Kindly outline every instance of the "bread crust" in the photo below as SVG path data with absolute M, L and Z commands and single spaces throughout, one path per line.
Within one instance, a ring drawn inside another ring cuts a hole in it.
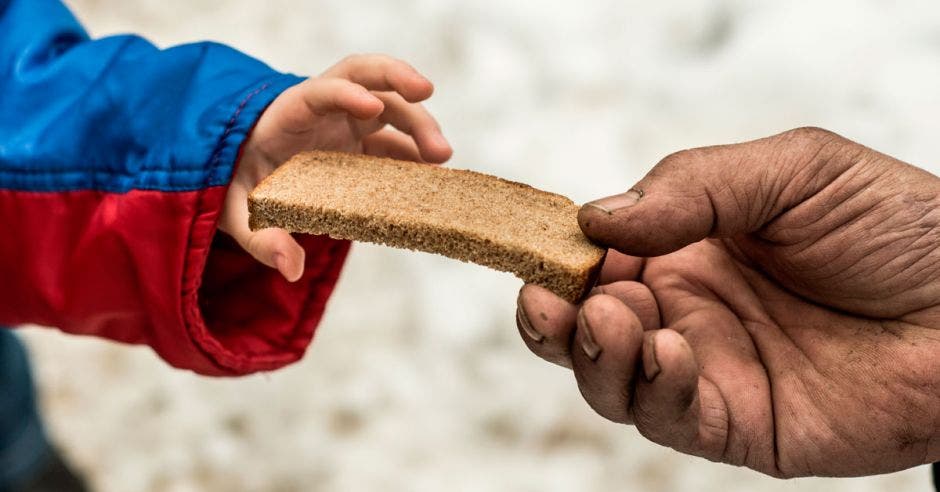
M 439 254 L 516 274 L 526 282 L 541 285 L 572 302 L 578 302 L 593 285 L 606 251 L 590 242 L 581 232 L 577 222 L 578 206 L 563 196 L 539 190 L 527 185 L 472 171 L 452 169 L 384 158 L 335 152 L 313 151 L 294 156 L 258 185 L 249 197 L 250 227 L 254 230 L 276 226 L 294 232 L 317 234 Z

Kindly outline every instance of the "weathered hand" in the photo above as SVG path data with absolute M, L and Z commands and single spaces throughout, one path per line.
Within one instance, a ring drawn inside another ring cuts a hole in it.
M 227 194 L 218 228 L 230 235 L 248 252 L 259 261 L 278 270 L 287 280 L 296 281 L 303 273 L 304 251 L 288 232 L 280 229 L 248 230 L 247 196 L 260 181 L 297 152 L 316 149 L 336 150 L 435 163 L 446 162 L 452 151 L 434 119 L 419 102 L 428 99 L 434 90 L 432 84 L 406 63 L 383 55 L 359 55 L 348 57 L 319 76 L 305 81 L 283 92 L 263 113 L 243 147 L 241 158 Z
M 611 252 L 598 287 L 581 306 L 570 305 L 541 288 L 527 285 L 520 292 L 518 322 L 527 345 L 541 357 L 573 368 L 583 396 L 596 411 L 611 420 L 634 425 L 647 438 L 680 451 L 782 477 L 810 475 L 846 476 L 885 473 L 940 459 L 940 178 L 820 129 L 801 129 L 748 143 L 691 150 L 668 156 L 628 193 L 586 204 L 578 215 L 582 228 L 591 239 L 634 257 Z

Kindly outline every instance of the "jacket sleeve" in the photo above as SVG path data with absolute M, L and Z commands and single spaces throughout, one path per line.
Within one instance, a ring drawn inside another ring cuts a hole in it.
M 0 325 L 33 323 L 59 327 L 66 332 L 104 337 L 121 342 L 149 345 L 171 365 L 209 375 L 237 375 L 277 368 L 302 358 L 341 268 L 349 243 L 313 236 L 299 238 L 307 253 L 306 273 L 293 285 L 243 252 L 226 234 L 216 234 L 216 223 L 241 144 L 264 108 L 282 91 L 302 79 L 276 72 L 258 61 L 222 45 L 204 42 L 160 50 L 136 35 L 91 40 L 59 0 L 0 0 L 0 262 Z

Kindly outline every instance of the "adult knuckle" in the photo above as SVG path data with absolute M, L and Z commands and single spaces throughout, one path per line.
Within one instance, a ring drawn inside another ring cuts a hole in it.
M 781 152 L 803 157 L 799 160 L 804 164 L 826 163 L 834 159 L 845 156 L 847 147 L 862 147 L 835 133 L 818 127 L 802 127 L 791 130 L 780 135 L 780 144 L 777 149 Z
M 828 177 L 831 173 L 848 168 L 864 159 L 870 150 L 831 131 L 816 127 L 799 127 L 769 138 L 766 142 L 765 152 L 777 163 L 778 176 L 790 178 L 800 175 L 814 185 L 821 179 Z
M 637 186 L 643 192 L 647 192 L 649 187 L 653 187 L 655 183 L 671 183 L 668 187 L 672 195 L 677 198 L 689 199 L 688 207 L 698 209 L 708 196 L 708 190 L 728 185 L 723 181 L 727 174 L 725 170 L 730 164 L 726 159 L 720 158 L 716 159 L 711 148 L 698 148 L 678 151 L 667 156 L 658 163 Z
M 683 170 L 688 168 L 692 164 L 694 157 L 691 150 L 682 150 L 671 153 L 663 158 L 652 168 L 638 185 L 641 189 L 653 181 L 664 180 L 668 180 L 674 177 L 678 174 L 684 174 Z
M 840 139 L 843 137 L 831 131 L 819 127 L 809 126 L 804 126 L 788 130 L 780 135 L 786 138 L 796 140 L 805 140 L 814 141 Z
M 685 149 L 675 152 L 674 152 L 661 159 L 657 167 L 668 169 L 679 167 L 684 167 L 690 165 L 696 159 L 696 151 L 693 149 Z

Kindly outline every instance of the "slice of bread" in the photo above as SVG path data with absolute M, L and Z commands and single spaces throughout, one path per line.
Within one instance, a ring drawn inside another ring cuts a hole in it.
M 563 196 L 538 190 L 526 185 L 475 172 L 375 157 L 332 152 L 315 151 L 296 155 L 258 185 L 249 197 L 250 226 L 253 230 L 277 226 L 293 232 L 329 235 L 334 238 L 349 239 L 435 253 L 513 273 L 527 282 L 541 285 L 572 302 L 579 301 L 592 286 L 606 251 L 591 243 L 581 232 L 577 222 L 578 206 Z

